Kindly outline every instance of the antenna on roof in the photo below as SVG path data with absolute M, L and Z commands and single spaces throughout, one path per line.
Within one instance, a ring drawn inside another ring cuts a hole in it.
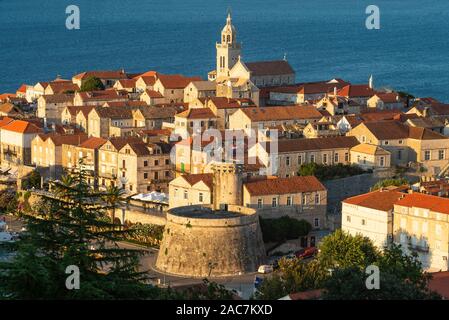
M 287 54 L 285 51 L 283 59 L 285 61 L 287 61 Z

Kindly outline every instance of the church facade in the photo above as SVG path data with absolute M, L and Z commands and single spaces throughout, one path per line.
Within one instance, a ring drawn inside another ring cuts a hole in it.
M 228 13 L 226 24 L 222 30 L 221 35 L 221 42 L 216 43 L 216 69 L 208 73 L 208 81 L 215 81 L 217 87 L 216 92 L 218 97 L 237 98 L 247 98 L 253 100 L 259 106 L 259 88 L 267 87 L 291 85 L 295 83 L 295 72 L 286 59 L 273 61 L 250 62 L 246 63 L 241 58 L 242 47 L 241 43 L 237 42 L 237 32 L 235 27 L 232 23 L 231 13 Z

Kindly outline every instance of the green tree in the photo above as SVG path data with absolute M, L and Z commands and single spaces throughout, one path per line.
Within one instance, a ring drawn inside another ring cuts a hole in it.
M 383 188 L 391 186 L 399 186 L 408 185 L 409 183 L 409 181 L 407 179 L 403 178 L 399 178 L 395 179 L 388 179 L 382 180 L 376 183 L 371 189 L 373 191 Z
M 41 183 L 41 176 L 38 170 L 34 170 L 31 172 L 23 179 L 22 184 L 22 189 L 27 190 L 34 188 L 36 189 L 40 189 Z
M 269 300 L 278 299 L 292 293 L 321 288 L 328 276 L 328 272 L 321 266 L 318 260 L 313 260 L 309 262 L 304 262 L 300 259 L 286 259 L 282 258 L 279 263 L 279 268 L 275 273 L 264 279 L 261 285 L 255 295 L 255 298 L 260 299 Z
M 423 273 L 422 266 L 416 255 L 407 255 L 403 253 L 399 246 L 393 245 L 382 252 L 375 263 L 379 268 L 379 289 L 368 289 L 366 285 L 367 274 L 364 269 L 356 267 L 351 267 L 336 269 L 331 276 L 325 282 L 325 292 L 322 297 L 323 299 L 342 300 L 409 300 L 442 299 L 438 294 L 429 290 L 428 285 L 431 277 L 428 273 Z
M 235 291 L 226 289 L 223 285 L 215 283 L 216 282 L 211 282 L 207 279 L 203 279 L 203 287 L 199 287 L 193 286 L 189 288 L 183 292 L 181 292 L 179 298 L 193 300 L 232 300 L 236 293 Z
M 319 250 L 318 258 L 323 267 L 331 269 L 354 267 L 362 269 L 376 261 L 379 253 L 369 238 L 359 235 L 353 236 L 339 229 L 333 233 L 323 238 L 319 246 Z
M 18 195 L 12 190 L 4 190 L 0 192 L 0 212 L 13 212 L 17 210 L 18 202 Z
M 119 248 L 118 242 L 126 238 L 130 231 L 116 230 L 113 224 L 104 218 L 109 207 L 103 200 L 104 194 L 91 190 L 83 170 L 78 170 L 58 182 L 53 183 L 54 196 L 44 196 L 41 204 L 34 206 L 32 214 L 21 211 L 20 216 L 25 222 L 27 230 L 13 248 L 15 253 L 12 261 L 0 263 L 0 298 L 15 299 L 143 299 L 163 297 L 167 293 L 146 283 L 147 277 L 146 273 L 138 271 L 140 251 Z M 68 290 L 65 284 L 67 275 L 64 270 L 71 265 L 78 266 L 80 273 L 80 290 Z
M 116 210 L 118 208 L 124 205 L 125 203 L 125 195 L 126 191 L 124 189 L 116 187 L 117 186 L 109 186 L 106 191 L 103 195 L 103 199 L 106 203 L 110 209 L 112 223 L 115 224 Z
M 318 164 L 313 162 L 301 165 L 298 171 L 298 176 L 314 176 L 321 180 L 328 180 L 341 178 L 356 175 L 362 174 L 368 172 L 359 167 L 355 165 L 344 165 L 340 163 L 336 165 L 326 165 Z
M 103 84 L 99 78 L 92 76 L 90 77 L 89 77 L 85 80 L 80 89 L 81 92 L 92 91 L 100 90 L 104 90 L 105 88 Z
M 266 219 L 260 218 L 260 223 L 264 241 L 267 242 L 277 242 L 284 241 L 292 239 L 297 239 L 308 234 L 312 228 L 311 224 L 305 220 L 298 220 L 287 216 L 283 216 L 283 217 L 275 219 Z

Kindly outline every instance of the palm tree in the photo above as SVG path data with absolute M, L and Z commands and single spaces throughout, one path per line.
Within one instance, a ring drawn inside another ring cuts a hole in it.
M 114 225 L 115 221 L 115 213 L 116 209 L 124 205 L 125 205 L 126 201 L 124 196 L 125 192 L 125 190 L 111 185 L 112 186 L 108 186 L 106 191 L 104 192 L 103 196 L 103 200 L 107 203 L 108 207 L 112 212 L 111 219 L 112 217 L 112 222 Z

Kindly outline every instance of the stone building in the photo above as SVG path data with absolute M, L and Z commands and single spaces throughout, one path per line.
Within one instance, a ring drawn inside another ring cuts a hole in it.
M 243 186 L 243 204 L 247 207 L 255 208 L 262 218 L 275 219 L 286 215 L 296 219 L 303 219 L 309 222 L 313 229 L 326 229 L 327 190 L 315 176 L 297 176 L 288 178 L 255 179 L 257 180 L 245 182 Z
M 405 165 L 411 162 L 419 163 L 435 174 L 438 174 L 442 168 L 446 166 L 449 160 L 449 138 L 431 130 L 418 127 L 410 127 L 397 121 L 379 121 L 375 122 L 365 122 L 360 124 L 351 130 L 347 135 L 357 137 L 360 143 L 365 143 L 379 146 L 391 153 L 391 165 Z
M 113 137 L 100 147 L 98 153 L 99 157 L 98 166 L 99 186 L 104 188 L 108 186 L 116 186 L 124 189 L 129 193 L 145 193 L 151 191 L 168 191 L 168 183 L 172 178 L 169 149 L 169 145 L 162 143 L 145 143 L 140 138 L 134 137 Z
M 83 167 L 86 171 L 88 175 L 87 181 L 89 185 L 93 186 L 94 188 L 98 188 L 99 156 L 99 148 L 107 142 L 107 140 L 102 138 L 95 137 L 91 137 L 79 144 L 62 144 L 62 167 L 66 170 L 70 170 L 78 167 L 81 158 L 83 162 Z
M 42 133 L 42 129 L 30 122 L 21 120 L 12 120 L 3 125 L 0 127 L 1 141 L 1 150 L 0 148 L 1 158 L 1 167 L 16 167 L 20 165 L 31 165 L 31 141 L 40 133 Z
M 190 206 L 171 209 L 167 214 L 167 222 L 155 267 L 162 272 L 175 275 L 202 278 L 206 277 L 211 278 L 238 275 L 257 271 L 258 266 L 265 262 L 266 258 L 258 216 L 254 209 L 234 205 L 230 205 L 225 209 L 216 210 L 203 206 Z
M 448 271 L 449 243 L 449 199 L 435 196 L 418 193 L 413 193 L 402 198 L 394 204 L 393 223 L 393 232 L 394 242 L 401 245 L 402 250 L 407 254 L 416 253 L 425 270 L 430 272 L 435 271 Z
M 52 123 L 59 124 L 61 123 L 62 114 L 65 108 L 73 105 L 73 101 L 74 97 L 73 94 L 67 94 L 63 93 L 61 94 L 47 95 L 43 95 L 38 98 L 37 117 L 44 119 L 48 124 Z
M 279 177 L 291 177 L 296 176 L 302 164 L 312 163 L 332 165 L 339 164 L 350 164 L 350 149 L 360 143 L 354 137 L 338 136 L 337 137 L 302 139 L 286 139 L 278 140 L 277 150 L 271 150 L 270 144 L 259 144 L 257 150 L 257 155 L 262 164 L 269 166 L 271 163 L 276 172 L 272 172 Z
M 342 201 L 342 222 L 341 220 L 342 229 L 354 236 L 360 234 L 370 239 L 377 247 L 382 249 L 392 243 L 393 239 L 393 215 L 394 203 L 404 196 L 404 193 L 394 190 L 387 190 L 381 189 L 376 191 L 352 197 Z
M 79 145 L 87 139 L 87 135 L 85 133 L 81 134 L 73 134 L 63 135 L 55 133 L 49 134 L 39 134 L 31 141 L 31 154 L 32 164 L 38 168 L 42 176 L 46 179 L 59 179 L 63 172 L 63 145 L 68 145 L 75 146 Z

